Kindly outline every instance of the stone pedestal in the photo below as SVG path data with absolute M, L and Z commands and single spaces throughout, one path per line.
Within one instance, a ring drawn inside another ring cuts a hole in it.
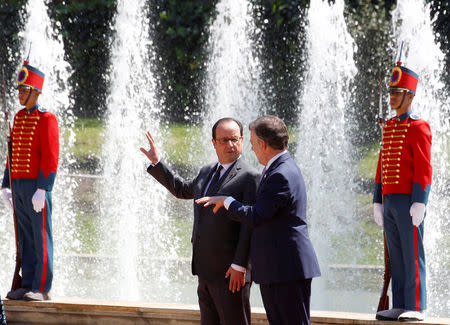
M 118 302 L 86 300 L 63 298 L 59 298 L 51 301 L 39 302 L 11 301 L 6 299 L 4 303 L 8 324 L 71 325 L 139 325 L 143 324 L 160 325 L 200 325 L 200 313 L 197 305 L 150 303 Z M 365 314 L 338 312 L 311 311 L 311 324 L 327 324 L 392 324 L 392 322 L 376 321 L 373 314 Z M 252 308 L 252 325 L 269 325 L 263 308 Z M 450 325 L 450 319 L 440 318 L 428 318 L 419 324 L 424 325 L 445 324 Z M 408 321 L 401 324 L 408 325 Z

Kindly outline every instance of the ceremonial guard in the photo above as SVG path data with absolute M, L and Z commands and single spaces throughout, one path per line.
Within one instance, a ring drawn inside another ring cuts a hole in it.
M 17 300 L 48 300 L 53 278 L 53 250 L 51 212 L 52 208 L 51 193 L 57 170 L 59 155 L 59 134 L 57 121 L 55 115 L 38 105 L 38 98 L 42 91 L 45 75 L 26 60 L 19 72 L 17 79 L 19 102 L 25 107 L 16 113 L 11 133 L 12 151 L 9 164 L 7 163 L 2 184 L 2 197 L 7 205 L 14 208 L 17 219 L 21 260 L 22 280 L 21 287 L 8 293 L 7 298 Z M 12 201 L 9 189 L 12 181 L 13 188 Z
M 411 104 L 414 98 L 418 81 L 418 75 L 406 67 L 399 61 L 392 70 L 390 80 L 390 105 L 396 112 L 396 116 L 387 121 L 383 127 L 382 142 L 377 168 L 373 201 L 374 205 L 374 219 L 377 224 L 384 227 L 389 255 L 392 280 L 393 308 L 377 312 L 376 318 L 380 320 L 424 320 L 423 312 L 426 308 L 425 260 L 423 242 L 425 210 L 431 185 L 432 173 L 432 167 L 430 163 L 432 137 L 429 124 L 411 111 Z

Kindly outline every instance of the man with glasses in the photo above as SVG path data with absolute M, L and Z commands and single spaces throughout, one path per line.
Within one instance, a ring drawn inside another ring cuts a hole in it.
M 11 134 L 12 146 L 12 154 L 11 161 L 7 163 L 2 184 L 2 197 L 8 207 L 14 208 L 17 219 L 20 251 L 21 259 L 22 287 L 7 293 L 7 299 L 37 301 L 48 300 L 53 278 L 53 251 L 51 214 L 52 206 L 52 200 L 51 193 L 57 170 L 59 155 L 59 136 L 58 125 L 55 115 L 38 105 L 38 98 L 42 91 L 44 75 L 41 71 L 34 67 L 26 59 L 18 75 L 17 80 L 19 101 L 24 108 L 16 113 Z M 12 182 L 13 188 L 13 200 L 9 189 Z
M 251 234 L 247 226 L 229 219 L 224 210 L 212 219 L 212 208 L 207 208 L 194 204 L 194 223 L 191 241 L 193 246 L 192 273 L 198 276 L 198 296 L 200 308 L 202 325 L 243 325 L 250 324 L 250 306 L 249 301 L 250 289 L 249 250 Z M 243 146 L 243 128 L 240 122 L 232 118 L 222 118 L 215 123 L 212 129 L 212 142 L 219 162 L 204 166 L 193 180 L 185 180 L 175 175 L 160 158 L 157 148 L 151 134 L 147 132 L 147 137 L 150 146 L 150 150 L 140 149 L 152 163 L 146 171 L 178 198 L 183 199 L 197 199 L 206 195 L 230 195 L 249 205 L 255 201 L 257 187 L 259 182 L 259 173 L 241 157 Z
M 253 280 L 259 285 L 264 306 L 270 325 L 290 324 L 301 325 L 310 325 L 310 303 L 312 278 L 320 276 L 320 271 L 316 255 L 309 237 L 306 214 L 306 190 L 301 171 L 287 150 L 289 137 L 286 126 L 279 117 L 268 115 L 259 118 L 249 124 L 252 148 L 258 160 L 264 166 L 255 204 L 245 205 L 234 197 L 225 195 L 209 196 L 196 200 L 199 206 L 214 207 L 212 219 L 221 214 L 252 228 L 251 246 L 250 250 Z

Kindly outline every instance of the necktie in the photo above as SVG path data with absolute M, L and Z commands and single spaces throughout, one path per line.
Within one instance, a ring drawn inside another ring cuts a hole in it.
M 219 165 L 215 173 L 212 178 L 207 191 L 206 194 L 208 196 L 216 193 L 219 187 L 220 174 L 223 167 L 222 165 Z

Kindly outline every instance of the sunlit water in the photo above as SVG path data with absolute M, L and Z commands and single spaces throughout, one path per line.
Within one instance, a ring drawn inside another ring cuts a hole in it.
M 177 242 L 169 220 L 166 205 L 166 191 L 144 172 L 150 161 L 138 150 L 142 146 L 148 149 L 148 144 L 145 135 L 146 130 L 151 131 L 155 139 L 160 139 L 158 109 L 156 105 L 154 90 L 155 79 L 152 73 L 153 50 L 148 28 L 147 9 L 142 1 L 118 1 L 117 13 L 114 27 L 116 32 L 112 49 L 110 94 L 107 100 L 108 110 L 106 118 L 105 144 L 103 150 L 102 164 L 103 172 L 99 192 L 102 221 L 101 225 L 102 253 L 108 258 L 98 264 L 98 270 L 104 270 L 110 279 L 105 294 L 110 299 L 141 300 L 152 300 L 173 298 L 173 292 L 165 293 L 166 288 L 170 282 L 166 265 L 176 257 L 175 249 Z M 147 290 L 139 284 L 144 282 L 152 283 L 151 290 Z
M 80 254 L 82 225 L 75 225 L 75 214 L 89 217 L 89 213 L 72 203 L 75 184 L 66 171 L 71 159 L 69 151 L 73 144 L 73 115 L 69 110 L 67 80 L 71 69 L 63 59 L 63 49 L 60 35 L 57 41 L 50 37 L 52 30 L 43 1 L 29 0 L 28 8 L 34 8 L 23 33 L 23 53 L 28 51 L 28 39 L 34 38 L 30 63 L 47 73 L 41 103 L 57 114 L 61 130 L 61 164 L 54 191 L 55 280 L 52 292 L 55 297 L 61 296 L 116 300 L 178 302 L 196 304 L 196 278 L 190 275 L 190 257 L 181 258 L 176 251 L 182 245 L 191 246 L 188 240 L 179 242 L 180 216 L 192 217 L 191 202 L 184 204 L 174 199 L 144 171 L 149 163 L 138 147 L 146 145 L 145 130 L 151 130 L 164 156 L 162 120 L 158 117 L 161 108 L 155 98 L 155 77 L 152 73 L 155 60 L 148 28 L 147 8 L 142 1 L 118 1 L 110 71 L 111 88 L 107 101 L 105 141 L 100 166 L 101 174 L 93 187 L 80 194 L 94 196 L 99 215 L 94 238 L 100 248 L 93 254 Z M 313 281 L 312 309 L 373 312 L 377 306 L 381 283 L 380 269 L 374 267 L 362 267 L 352 263 L 362 254 L 359 250 L 360 240 L 354 226 L 360 189 L 353 182 L 355 172 L 354 149 L 349 138 L 353 130 L 350 84 L 357 70 L 353 61 L 355 46 L 347 30 L 343 15 L 344 1 L 338 0 L 333 5 L 320 1 L 312 1 L 308 16 L 307 38 L 308 69 L 298 94 L 301 108 L 295 157 L 303 173 L 307 186 L 310 233 L 320 261 L 323 276 Z M 430 315 L 449 316 L 449 289 L 442 285 L 449 277 L 448 245 L 443 239 L 448 225 L 448 111 L 450 106 L 439 77 L 442 70 L 442 54 L 435 43 L 430 25 L 428 9 L 419 1 L 408 0 L 400 3 L 393 16 L 397 28 L 394 38 L 406 40 L 407 48 L 402 61 L 421 76 L 413 109 L 430 122 L 433 133 L 433 158 L 434 176 L 426 227 L 426 238 Z M 212 161 L 216 158 L 209 140 L 211 126 L 219 117 L 232 116 L 242 120 L 245 130 L 249 122 L 265 112 L 265 104 L 259 88 L 261 66 L 255 52 L 251 36 L 257 34 L 250 14 L 252 6 L 246 1 L 223 0 L 218 3 L 216 20 L 211 24 L 204 98 L 207 112 L 200 137 L 208 150 L 199 150 L 194 137 L 185 142 L 192 148 L 188 160 Z M 2 206 L 1 229 L 8 229 L 0 232 L 1 258 L 6 261 L 0 271 L 0 286 L 3 295 L 9 288 L 13 271 L 14 246 L 11 217 Z M 252 306 L 262 306 L 258 287 L 252 286 Z M 338 266 L 342 252 L 353 253 L 348 267 Z M 249 147 L 247 137 L 245 151 L 247 157 L 260 169 Z
M 260 88 L 261 82 L 260 78 L 261 68 L 256 52 L 255 44 L 251 37 L 256 37 L 261 32 L 255 26 L 251 13 L 252 7 L 250 1 L 221 0 L 216 4 L 217 15 L 209 30 L 207 73 L 204 90 L 205 96 L 206 117 L 204 121 L 204 133 L 208 135 L 207 140 L 211 139 L 211 128 L 215 121 L 223 117 L 233 117 L 241 121 L 244 125 L 244 134 L 248 139 L 248 123 L 256 118 L 265 109 L 263 97 Z M 210 157 L 215 157 L 214 153 L 210 149 Z M 246 142 L 245 153 L 249 149 Z M 254 155 L 247 155 L 250 160 Z M 209 141 L 208 148 L 212 148 Z
M 344 238 L 351 237 L 356 191 L 353 179 L 355 174 L 351 143 L 351 131 L 354 126 L 352 116 L 353 109 L 350 105 L 352 80 L 357 71 L 353 58 L 355 44 L 347 30 L 343 13 L 344 1 L 337 1 L 332 5 L 325 1 L 312 1 L 308 12 L 307 39 L 307 70 L 303 86 L 299 93 L 302 110 L 299 119 L 299 131 L 296 158 L 304 176 L 308 195 L 308 217 L 311 237 L 318 256 L 323 276 L 313 281 L 313 307 L 320 309 L 334 309 L 340 303 L 335 294 L 328 291 L 327 282 L 329 278 L 329 265 L 336 262 L 345 245 Z

